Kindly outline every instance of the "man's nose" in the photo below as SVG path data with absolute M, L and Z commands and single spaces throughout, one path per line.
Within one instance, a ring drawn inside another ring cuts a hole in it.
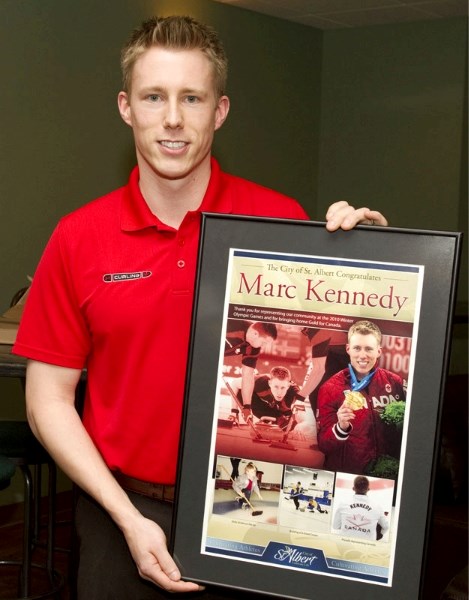
M 183 125 L 183 117 L 181 108 L 179 104 L 176 100 L 171 100 L 167 102 L 166 111 L 164 121 L 164 126 L 168 128 L 181 128 Z

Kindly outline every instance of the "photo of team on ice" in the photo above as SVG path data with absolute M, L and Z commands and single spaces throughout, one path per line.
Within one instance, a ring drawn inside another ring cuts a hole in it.
M 287 465 L 251 461 L 245 459 L 217 456 L 212 511 L 212 515 L 227 518 L 239 526 L 240 522 L 261 523 L 306 531 L 316 534 L 334 534 L 346 537 L 366 539 L 372 541 L 387 541 L 393 507 L 394 480 L 390 480 Z M 220 535 L 227 535 L 226 522 L 219 522 Z

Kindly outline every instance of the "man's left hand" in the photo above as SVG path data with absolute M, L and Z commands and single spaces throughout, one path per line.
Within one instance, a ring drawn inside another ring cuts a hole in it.
M 354 228 L 357 224 L 368 225 L 388 226 L 388 221 L 380 212 L 364 207 L 356 209 L 345 201 L 339 201 L 330 206 L 326 214 L 326 228 L 330 231 L 334 231 L 340 228 L 347 230 Z
M 287 415 L 283 415 L 279 417 L 278 417 L 276 422 L 279 428 L 280 427 L 283 431 L 288 426 L 291 416 Z

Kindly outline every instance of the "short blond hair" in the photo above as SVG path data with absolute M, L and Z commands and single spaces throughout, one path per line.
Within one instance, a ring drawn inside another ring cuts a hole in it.
M 227 58 L 221 40 L 214 29 L 188 16 L 169 16 L 167 17 L 153 17 L 143 22 L 140 27 L 135 29 L 121 52 L 121 65 L 123 90 L 130 95 L 133 68 L 138 58 L 148 49 L 155 46 L 168 49 L 185 50 L 200 49 L 209 60 L 213 68 L 215 93 L 218 99 L 225 93 L 228 65 Z
M 348 342 L 350 343 L 351 336 L 357 333 L 363 335 L 367 335 L 371 334 L 375 336 L 378 342 L 378 345 L 381 346 L 382 340 L 382 335 L 381 331 L 377 325 L 370 321 L 364 320 L 355 322 L 349 329 L 348 334 Z

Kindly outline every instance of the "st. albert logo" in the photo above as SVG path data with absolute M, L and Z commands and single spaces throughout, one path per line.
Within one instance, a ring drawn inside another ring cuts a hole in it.
M 115 273 L 107 274 L 103 275 L 103 280 L 105 283 L 130 281 L 140 279 L 147 278 L 152 275 L 152 271 L 141 271 L 137 272 L 119 273 Z
M 274 556 L 274 559 L 280 562 L 285 562 L 294 565 L 304 565 L 311 566 L 315 560 L 318 560 L 318 556 L 314 554 L 293 548 L 289 546 L 285 546 L 285 548 L 278 550 Z

